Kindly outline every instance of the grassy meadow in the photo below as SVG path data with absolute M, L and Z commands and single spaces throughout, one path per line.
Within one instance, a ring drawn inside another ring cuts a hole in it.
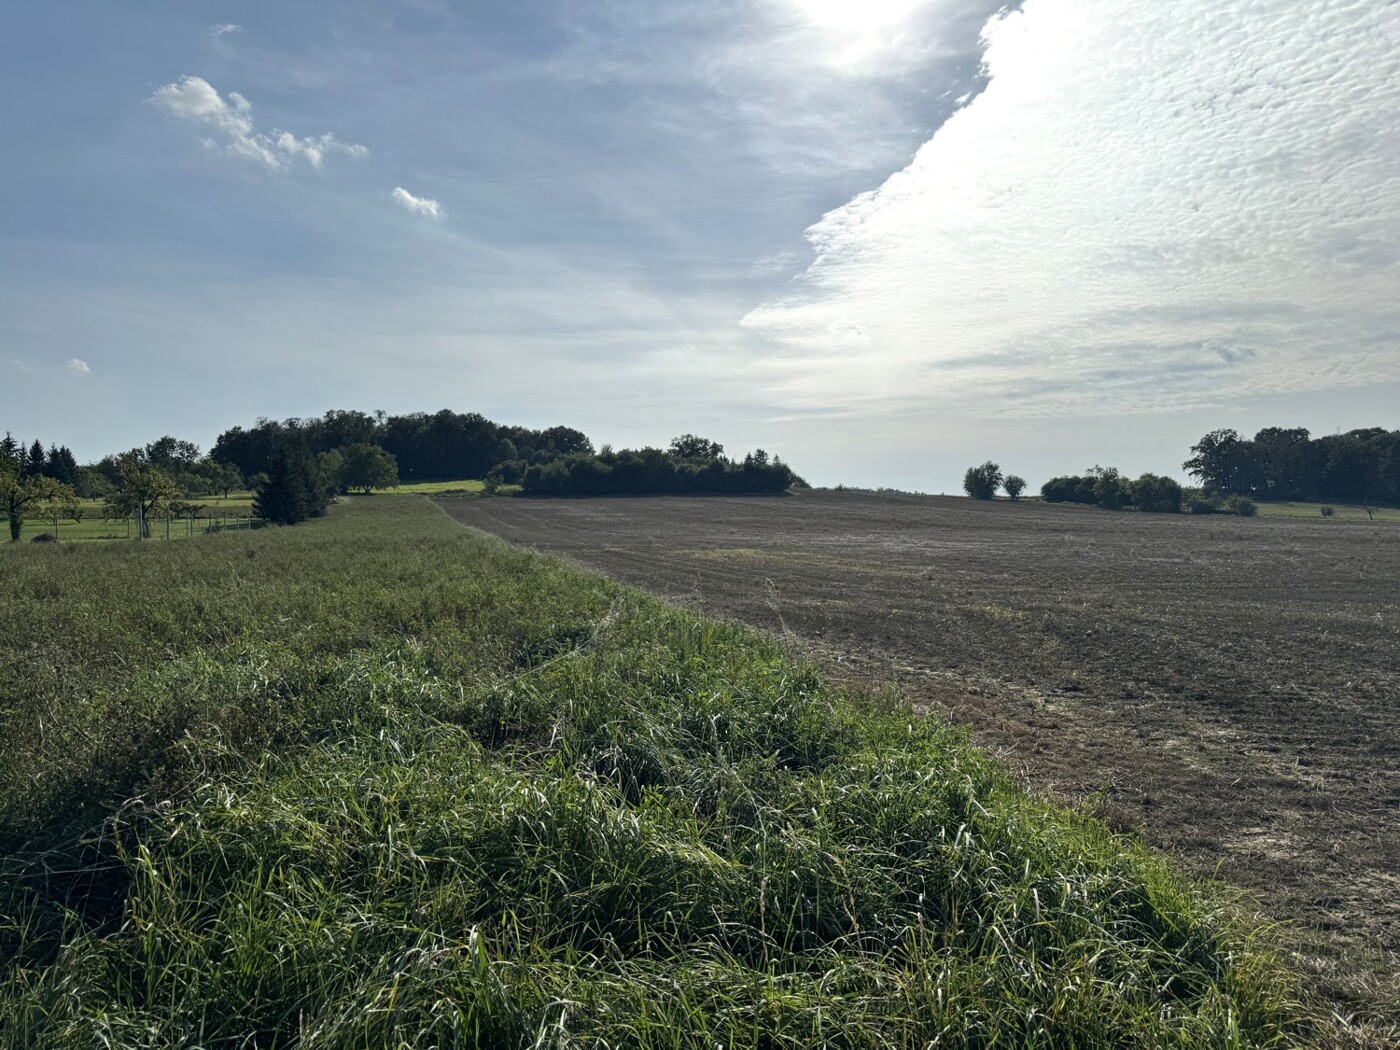
M 397 487 L 395 491 L 402 494 L 423 494 L 427 495 L 460 494 L 475 494 L 484 490 L 485 484 L 483 480 L 461 480 L 457 481 L 433 482 L 423 482 L 403 484 Z
M 175 517 L 167 524 L 165 517 L 158 515 L 150 521 L 151 539 L 183 539 L 203 534 L 211 528 L 224 529 L 249 528 L 252 520 L 253 492 L 236 490 L 225 497 L 217 495 L 190 498 L 187 502 L 197 508 L 195 521 Z M 82 516 L 81 522 L 69 517 L 62 517 L 56 522 L 50 518 L 29 517 L 25 519 L 21 533 L 21 542 L 27 542 L 42 534 L 54 535 L 62 543 L 135 539 L 135 519 L 104 519 L 102 499 L 77 500 Z
M 890 698 L 845 693 L 751 630 L 704 618 L 456 525 L 426 499 L 383 496 L 339 503 L 326 519 L 293 528 L 217 534 L 184 544 L 15 546 L 0 554 L 0 1046 L 70 1047 L 917 1047 L 1282 1046 L 1308 1041 L 1293 982 L 1268 951 L 1268 938 L 1217 895 L 1087 816 L 1028 796 L 960 734 Z
M 1400 521 L 1400 507 L 1373 507 L 1369 516 L 1364 506 L 1344 504 L 1325 504 L 1317 502 L 1279 502 L 1257 502 L 1257 515 L 1261 517 L 1279 517 L 1322 520 L 1324 506 L 1332 506 L 1331 520 L 1387 521 L 1392 522 Z
M 253 491 L 232 491 L 226 497 L 219 495 L 192 497 L 187 501 L 196 508 L 194 520 L 176 518 L 169 521 L 159 515 L 151 521 L 151 540 L 184 539 L 211 531 L 253 528 Z M 20 540 L 25 543 L 42 534 L 54 535 L 62 542 L 85 542 L 135 539 L 135 523 L 133 519 L 109 520 L 103 519 L 103 501 L 99 499 L 78 500 L 82 515 L 81 522 L 65 516 L 56 521 L 37 517 L 25 518 Z M 405 484 L 394 490 L 401 494 L 440 495 L 470 495 L 482 492 L 485 486 L 482 480 L 452 481 Z M 503 491 L 518 491 L 518 486 L 505 486 Z M 360 498 L 356 495 L 345 499 Z

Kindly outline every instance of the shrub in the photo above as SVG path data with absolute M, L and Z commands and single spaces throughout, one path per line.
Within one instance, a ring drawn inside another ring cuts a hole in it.
M 1183 492 L 1181 485 L 1172 479 L 1145 472 L 1132 485 L 1132 501 L 1141 511 L 1153 513 L 1179 513 L 1181 509 Z
M 1089 473 L 1093 481 L 1093 491 L 1096 503 L 1107 509 L 1116 509 L 1130 502 L 1132 497 L 1131 485 L 1120 473 L 1117 469 L 1112 467 L 1104 468 L 1095 466 Z
M 1078 476 L 1072 475 L 1052 478 L 1043 485 L 1041 491 L 1042 499 L 1047 502 L 1067 502 L 1086 505 L 1097 505 L 1098 499 L 1095 490 L 1095 478 L 1087 476 Z
M 1252 517 L 1256 515 L 1257 509 L 1255 501 L 1250 497 L 1241 495 L 1232 495 L 1225 500 L 1223 508 L 1225 512 L 1239 516 Z
M 1222 508 L 1221 498 L 1217 495 L 1197 488 L 1188 488 L 1183 491 L 1183 505 L 1189 513 L 1195 515 L 1214 514 L 1220 512 Z

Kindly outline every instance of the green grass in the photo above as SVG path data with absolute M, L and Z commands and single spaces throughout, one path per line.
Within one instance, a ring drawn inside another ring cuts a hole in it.
M 411 1047 L 1046 1047 L 1295 1045 L 1306 1038 L 1292 982 L 1233 906 L 1089 817 L 1028 796 L 961 735 L 890 698 L 847 694 L 748 629 L 699 617 L 456 525 L 425 499 L 349 500 L 312 525 L 203 537 L 198 543 L 6 548 L 0 616 L 0 961 L 0 1046 Z
M 1315 502 L 1268 502 L 1258 501 L 1257 506 L 1257 517 L 1314 518 L 1323 521 L 1322 507 L 1333 506 L 1332 521 L 1349 520 L 1371 521 L 1362 505 L 1326 504 Z M 1373 509 L 1374 521 L 1400 522 L 1400 508 L 1378 507 Z
M 399 493 L 436 495 L 441 494 L 472 494 L 481 492 L 484 488 L 484 482 L 480 480 L 461 480 L 441 482 L 425 482 L 400 485 L 395 491 Z
M 231 530 L 250 527 L 253 499 L 252 491 L 235 491 L 226 496 L 193 497 L 187 501 L 199 507 L 195 522 L 157 517 L 151 524 L 152 540 L 181 539 L 203 534 L 211 528 Z M 103 500 L 80 500 L 79 504 L 84 512 L 82 522 L 63 517 L 56 523 L 51 519 L 28 518 L 24 521 L 20 541 L 27 542 L 41 534 L 57 535 L 60 542 L 85 542 L 135 539 L 135 525 L 133 520 L 103 520 Z M 398 494 L 475 494 L 484 491 L 484 482 L 479 480 L 442 481 L 403 485 L 395 490 Z M 505 496 L 520 491 L 518 486 L 502 486 L 499 491 Z
M 103 520 L 103 500 L 79 500 L 84 515 L 81 522 L 62 517 L 56 524 L 52 519 L 27 518 L 22 527 L 21 542 L 26 542 L 43 533 L 57 536 L 60 542 L 87 542 L 134 539 L 136 526 L 133 520 Z M 188 502 L 200 508 L 193 526 L 181 519 L 174 519 L 169 523 L 168 538 L 183 539 L 193 535 L 201 535 L 212 526 L 218 528 L 246 528 L 252 516 L 253 493 L 246 491 L 230 493 L 228 497 L 216 496 L 192 497 Z M 167 524 L 164 517 L 157 517 L 151 524 L 151 539 L 162 540 L 167 539 Z

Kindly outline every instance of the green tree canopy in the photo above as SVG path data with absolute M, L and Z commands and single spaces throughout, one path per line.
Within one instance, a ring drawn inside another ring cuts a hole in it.
M 255 494 L 253 507 L 255 516 L 277 524 L 294 525 L 309 518 L 323 515 L 329 499 L 317 462 L 304 442 L 288 440 L 277 448 L 272 455 L 266 474 L 261 477 Z
M 399 483 L 397 462 L 394 457 L 379 446 L 367 443 L 356 443 L 340 451 L 341 463 L 340 483 L 347 490 L 358 489 L 367 494 L 378 488 L 396 487 Z
M 675 438 L 670 443 L 669 450 L 671 454 L 684 459 L 717 460 L 724 456 L 724 448 L 721 444 L 693 434 L 686 434 Z
M 149 521 L 151 517 L 169 509 L 173 503 L 183 498 L 184 494 L 180 486 L 167 471 L 148 462 L 143 452 L 137 450 L 120 457 L 118 463 L 119 487 L 107 497 L 105 509 L 109 516 L 122 517 L 135 517 L 138 527 L 138 539 L 149 539 Z
M 968 496 L 976 499 L 991 500 L 1004 481 L 999 465 L 989 460 L 979 466 L 968 468 L 965 474 L 963 484 L 964 490 Z
M 37 510 L 51 502 L 71 501 L 75 498 L 72 488 L 42 474 L 24 474 L 22 465 L 17 458 L 6 455 L 0 457 L 0 507 L 4 510 L 9 526 L 11 542 L 17 542 L 20 538 L 26 513 L 30 508 Z

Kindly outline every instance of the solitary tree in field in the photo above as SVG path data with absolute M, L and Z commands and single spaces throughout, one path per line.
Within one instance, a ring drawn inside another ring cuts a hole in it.
M 1008 475 L 1003 482 L 1003 487 L 1009 497 L 1014 501 L 1018 500 L 1025 489 L 1027 484 L 1024 478 L 1016 475 Z
M 149 519 L 163 511 L 168 512 L 173 503 L 183 498 L 184 493 L 171 475 L 164 470 L 148 463 L 141 452 L 135 451 L 122 457 L 119 464 L 120 487 L 107 497 L 105 510 L 108 516 L 118 518 L 135 517 L 138 528 L 138 540 L 149 539 Z
M 965 474 L 963 484 L 964 490 L 968 496 L 976 499 L 991 500 L 1003 483 L 1003 477 L 999 465 L 989 460 L 978 466 L 969 468 Z
M 358 443 L 341 450 L 341 468 L 340 481 L 345 489 L 358 489 L 367 495 L 377 488 L 381 489 L 397 486 L 399 482 L 397 460 L 378 445 Z

